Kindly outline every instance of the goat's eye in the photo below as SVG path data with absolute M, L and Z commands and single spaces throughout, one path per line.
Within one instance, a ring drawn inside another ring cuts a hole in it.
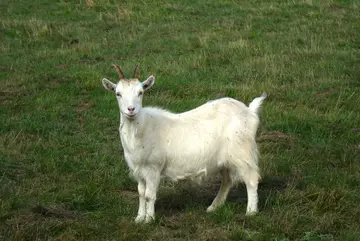
M 143 93 L 144 92 L 139 92 L 138 96 L 141 96 Z
M 115 94 L 120 97 L 122 97 L 120 93 L 118 92 Z

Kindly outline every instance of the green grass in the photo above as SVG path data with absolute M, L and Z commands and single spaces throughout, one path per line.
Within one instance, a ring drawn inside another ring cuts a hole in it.
M 113 0 L 51 1 L 40 0 L 26 1 L 2 0 L 0 4 L 0 106 L 1 133 L 0 143 L 0 240 L 303 240 L 359 240 L 360 234 L 359 210 L 360 189 L 360 2 L 355 0 L 243 1 L 117 1 Z M 177 184 L 165 183 L 161 185 L 156 206 L 157 221 L 148 225 L 134 225 L 133 220 L 137 211 L 136 185 L 129 175 L 123 156 L 118 134 L 119 114 L 115 98 L 103 89 L 100 81 L 104 76 L 115 81 L 116 73 L 108 67 L 113 63 L 120 64 L 126 73 L 131 74 L 135 64 L 140 63 L 142 80 L 151 74 L 156 74 L 157 82 L 145 97 L 145 105 L 156 105 L 178 112 L 188 110 L 215 98 L 229 96 L 248 103 L 264 91 L 270 94 L 263 105 L 258 140 L 261 153 L 260 164 L 263 178 L 259 188 L 260 213 L 253 217 L 245 217 L 246 193 L 243 184 L 233 189 L 226 204 L 213 214 L 207 214 L 205 210 L 215 196 L 219 185 L 217 180 L 200 187 L 186 182 Z

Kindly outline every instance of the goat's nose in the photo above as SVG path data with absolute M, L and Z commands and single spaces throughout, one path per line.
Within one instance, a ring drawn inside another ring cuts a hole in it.
M 135 109 L 135 107 L 131 106 L 128 107 L 129 112 L 133 112 Z

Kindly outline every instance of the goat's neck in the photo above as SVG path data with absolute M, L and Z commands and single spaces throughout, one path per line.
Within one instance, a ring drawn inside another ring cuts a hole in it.
M 120 114 L 120 128 L 119 126 L 120 137 L 126 161 L 131 170 L 135 171 L 137 163 L 142 160 L 141 152 L 138 151 L 143 149 L 143 143 L 142 145 L 143 138 L 142 138 L 144 131 L 144 117 L 141 112 L 137 114 L 136 118 L 132 119 L 128 119 L 124 114 Z
M 144 121 L 144 117 L 142 114 L 142 112 L 139 112 L 136 117 L 137 118 L 131 119 L 127 118 L 125 115 L 120 112 L 120 132 L 124 132 L 135 135 L 142 131 Z

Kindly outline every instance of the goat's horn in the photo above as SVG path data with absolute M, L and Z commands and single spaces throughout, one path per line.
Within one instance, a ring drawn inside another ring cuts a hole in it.
M 120 80 L 123 79 L 125 79 L 125 76 L 118 65 L 112 64 L 112 67 L 115 69 L 119 76 Z
M 139 75 L 138 71 L 139 73 L 139 64 L 136 64 L 134 71 L 133 78 L 136 79 L 138 78 L 138 73 Z

